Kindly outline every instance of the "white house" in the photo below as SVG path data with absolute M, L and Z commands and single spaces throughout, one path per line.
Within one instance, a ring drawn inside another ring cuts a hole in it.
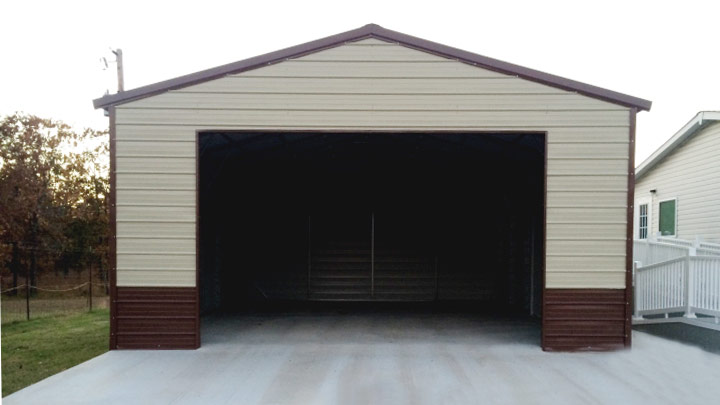
M 699 113 L 640 165 L 636 168 L 634 239 L 646 239 L 653 236 L 674 237 L 681 239 L 692 240 L 698 237 L 707 242 L 720 243 L 720 111 L 704 111 Z

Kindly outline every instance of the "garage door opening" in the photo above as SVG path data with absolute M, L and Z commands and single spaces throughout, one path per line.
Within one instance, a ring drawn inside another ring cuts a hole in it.
M 281 304 L 290 309 L 309 303 L 332 308 L 340 303 L 417 303 L 417 309 L 444 303 L 460 303 L 459 307 L 539 315 L 542 289 L 545 135 L 541 133 L 453 133 L 203 132 L 198 135 L 199 275 L 201 313 L 206 314 L 244 312 Z

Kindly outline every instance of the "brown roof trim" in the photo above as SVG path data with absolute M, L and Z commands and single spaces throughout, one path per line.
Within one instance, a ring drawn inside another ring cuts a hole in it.
M 386 29 L 375 24 L 369 24 L 357 29 L 232 63 L 134 89 L 115 94 L 107 95 L 93 101 L 94 108 L 104 108 L 180 88 L 219 78 L 229 74 L 234 74 L 258 68 L 290 58 L 295 58 L 349 42 L 371 37 L 397 43 L 415 49 L 458 60 L 462 62 L 574 92 L 613 103 L 648 111 L 652 103 L 646 100 L 572 80 L 505 62 Z

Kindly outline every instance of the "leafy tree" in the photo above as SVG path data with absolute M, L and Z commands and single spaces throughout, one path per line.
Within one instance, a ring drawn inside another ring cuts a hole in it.
M 106 268 L 108 222 L 107 197 L 109 191 L 107 155 L 108 151 L 107 132 L 88 129 L 76 131 L 63 122 L 24 114 L 14 114 L 0 119 L 0 265 L 4 274 L 12 273 L 13 287 L 17 286 L 18 275 L 28 273 L 30 285 L 36 285 L 38 272 L 51 270 L 68 272 L 72 269 L 81 270 L 94 265 L 102 270 Z

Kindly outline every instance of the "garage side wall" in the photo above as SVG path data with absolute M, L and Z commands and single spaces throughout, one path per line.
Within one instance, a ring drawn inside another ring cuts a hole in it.
M 546 294 L 546 318 L 553 335 L 545 336 L 545 347 L 555 341 L 560 349 L 564 338 L 577 331 L 578 322 L 584 322 L 585 334 L 609 333 L 614 343 L 621 342 L 627 331 L 603 324 L 607 314 L 592 319 L 593 310 L 605 308 L 609 296 L 623 296 L 626 284 L 626 257 L 630 108 L 624 107 L 380 40 L 366 39 L 264 67 L 116 106 L 117 287 L 119 291 L 196 291 L 195 223 L 196 219 L 196 130 L 374 130 L 547 131 Z M 569 316 L 563 299 L 552 304 L 547 299 L 576 291 L 576 300 L 585 301 L 587 311 L 576 311 Z M 118 323 L 118 333 L 139 336 L 148 332 L 139 325 Z M 168 300 L 147 305 L 158 308 L 157 320 L 174 308 Z M 594 295 L 586 293 L 600 290 L 604 305 L 592 308 Z M 181 326 L 168 328 L 168 333 L 181 331 Z M 618 321 L 625 320 L 624 310 L 618 313 Z M 120 301 L 118 318 L 124 314 Z

